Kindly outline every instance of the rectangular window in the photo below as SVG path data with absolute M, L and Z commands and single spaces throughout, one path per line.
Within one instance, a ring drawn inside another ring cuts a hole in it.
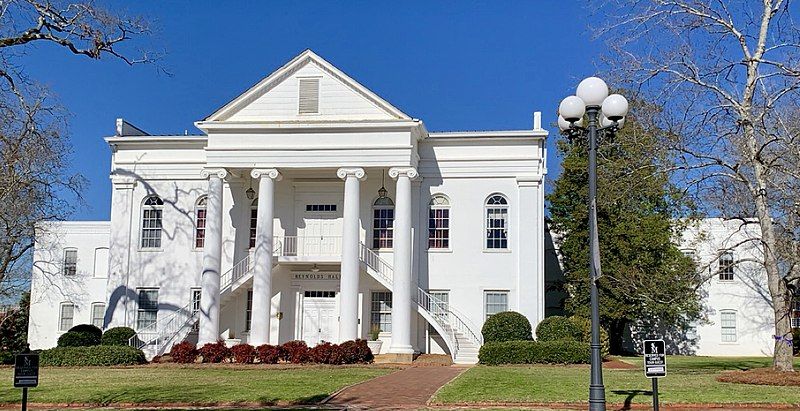
M 487 291 L 485 294 L 485 317 L 487 319 L 493 315 L 501 312 L 508 311 L 508 291 Z
M 156 323 L 158 311 L 158 289 L 138 289 L 137 329 L 139 330 L 143 329 Z
M 143 211 L 141 245 L 142 248 L 161 248 L 162 217 L 162 209 L 158 208 L 145 208 Z
M 77 249 L 66 249 L 64 252 L 64 264 L 63 262 L 64 274 L 66 276 L 75 276 L 77 271 Z
M 508 228 L 507 224 L 508 220 L 508 207 L 488 207 L 486 210 L 486 249 L 508 249 Z
M 303 79 L 299 79 L 299 114 L 315 114 L 319 113 L 319 86 L 320 78 L 305 78 Z
M 92 312 L 91 323 L 102 330 L 104 324 L 105 304 L 101 303 L 93 303 L 92 306 Z
M 432 249 L 449 249 L 449 208 L 431 208 L 429 211 L 429 219 L 428 228 L 429 232 L 428 247 Z
M 337 212 L 337 204 L 306 204 L 306 212 L 324 212 L 322 213 Z
M 735 265 L 733 252 L 727 251 L 719 257 L 718 265 L 719 275 L 719 280 L 728 281 L 734 280 L 734 265 Z
M 246 317 L 245 332 L 249 332 L 251 328 L 252 313 L 253 295 L 253 291 L 249 289 L 247 293 L 246 310 Z
M 432 300 L 431 305 L 429 309 L 433 315 L 442 318 L 447 318 L 449 310 L 449 291 L 439 290 L 435 291 L 429 291 Z
M 257 211 L 256 207 L 251 209 L 250 218 L 249 243 L 249 248 L 254 248 L 256 240 L 257 216 Z
M 73 324 L 74 316 L 74 312 L 75 306 L 71 303 L 62 303 L 60 311 L 59 330 L 65 332 L 72 328 Z
M 195 244 L 195 248 L 203 248 L 204 246 L 206 222 L 207 209 L 203 208 L 198 208 L 196 211 L 196 221 Z
M 736 319 L 736 311 L 720 311 L 721 335 L 721 342 L 737 342 Z
M 392 293 L 387 291 L 377 291 L 371 293 L 371 330 L 376 328 L 383 332 L 391 332 L 392 324 L 391 319 Z
M 372 211 L 374 212 L 373 225 L 373 249 L 391 249 L 393 246 L 393 232 L 394 210 L 393 208 L 376 208 Z
M 192 318 L 198 319 L 197 320 L 192 327 L 192 331 L 195 332 L 199 331 L 199 321 L 200 305 L 201 293 L 202 295 L 201 289 L 195 288 L 190 290 L 191 294 L 191 300 Z
M 304 297 L 309 298 L 335 298 L 335 291 L 315 290 L 310 290 L 308 291 L 304 291 Z

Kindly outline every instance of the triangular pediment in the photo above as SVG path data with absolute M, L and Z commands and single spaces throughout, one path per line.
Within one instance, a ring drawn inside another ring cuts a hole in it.
M 239 96 L 206 118 L 205 121 L 230 122 L 324 121 L 407 120 L 411 118 L 383 99 L 310 50 L 306 50 L 302 53 Z M 312 88 L 312 96 L 316 96 L 316 113 L 300 109 L 300 84 L 302 79 L 308 84 L 309 78 L 312 82 L 317 79 L 317 88 Z

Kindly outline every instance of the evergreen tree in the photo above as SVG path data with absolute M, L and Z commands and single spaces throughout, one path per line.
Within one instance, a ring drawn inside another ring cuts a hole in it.
M 670 155 L 664 140 L 671 136 L 652 127 L 648 127 L 630 115 L 625 125 L 613 139 L 601 139 L 598 147 L 598 225 L 602 275 L 598 282 L 601 325 L 609 331 L 612 353 L 621 353 L 625 328 L 632 325 L 665 327 L 671 331 L 680 331 L 699 317 L 700 307 L 698 292 L 700 281 L 691 258 L 684 256 L 675 242 L 692 208 L 670 182 L 668 174 L 659 172 L 664 164 L 669 164 Z M 565 308 L 576 315 L 588 318 L 590 314 L 588 267 L 588 161 L 587 142 L 562 138 L 558 142 L 558 149 L 562 159 L 562 172 L 554 183 L 554 191 L 547 197 L 553 232 L 558 233 L 568 296 Z M 632 111 L 641 115 L 652 115 L 656 108 L 634 101 Z

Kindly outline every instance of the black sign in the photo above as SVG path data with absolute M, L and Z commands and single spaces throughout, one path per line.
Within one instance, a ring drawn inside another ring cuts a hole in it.
M 39 355 L 32 353 L 24 353 L 22 354 L 17 354 L 15 359 L 14 382 L 14 387 L 19 388 L 28 388 L 38 386 L 39 366 Z
M 644 364 L 646 377 L 651 378 L 658 378 L 666 376 L 666 361 L 665 344 L 663 340 L 644 340 Z

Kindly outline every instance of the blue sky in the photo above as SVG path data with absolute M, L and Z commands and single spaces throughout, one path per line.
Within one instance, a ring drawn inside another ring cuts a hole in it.
M 442 1 L 404 2 L 213 2 L 209 1 L 129 2 L 122 1 L 98 2 L 108 8 L 151 19 L 157 31 L 148 42 L 168 53 L 160 63 L 173 75 L 164 75 L 153 66 L 130 67 L 112 59 L 93 61 L 68 54 L 52 46 L 35 46 L 21 61 L 30 76 L 50 87 L 70 113 L 70 130 L 74 147 L 74 168 L 90 180 L 85 195 L 87 206 L 77 211 L 73 219 L 101 220 L 110 218 L 110 151 L 102 138 L 114 134 L 114 120 L 120 116 L 151 133 L 200 133 L 193 124 L 230 100 L 308 47 L 408 114 L 423 120 L 430 131 L 455 130 L 522 129 L 532 127 L 532 111 L 543 111 L 543 123 L 551 131 L 549 164 L 551 180 L 559 170 L 554 148 L 557 130 L 553 125 L 558 104 L 586 76 L 594 74 L 604 44 L 590 39 L 588 11 L 583 2 L 531 1 L 516 2 L 446 2 Z

